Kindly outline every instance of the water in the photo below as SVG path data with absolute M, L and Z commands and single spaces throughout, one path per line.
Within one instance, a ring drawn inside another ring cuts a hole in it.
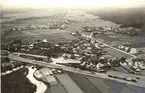
M 28 67 L 29 72 L 28 73 L 26 77 L 29 79 L 32 84 L 36 85 L 36 92 L 34 93 L 44 93 L 46 91 L 47 87 L 43 82 L 36 80 L 34 76 L 33 75 L 33 74 L 36 70 L 36 68 L 30 67 Z
M 11 70 L 7 70 L 9 71 L 3 72 L 0 74 L 3 76 L 9 74 L 22 68 L 24 67 L 22 66 L 14 68 Z
M 3 76 L 1 76 L 1 92 L 4 93 L 44 93 L 47 88 L 47 86 L 42 82 L 38 81 L 33 77 L 33 73 L 36 69 L 35 67 L 34 69 L 31 67 L 24 67 L 20 69 L 11 73 L 7 74 Z

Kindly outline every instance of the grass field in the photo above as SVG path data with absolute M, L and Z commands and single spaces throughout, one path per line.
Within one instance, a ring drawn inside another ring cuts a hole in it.
M 40 29 L 38 30 L 34 30 L 20 31 L 12 31 L 8 33 L 4 33 L 7 35 L 4 35 L 3 39 L 2 43 L 3 42 L 15 39 L 24 39 L 31 38 L 33 40 L 41 40 L 46 39 L 50 42 L 52 43 L 65 42 L 71 40 L 76 40 L 76 38 L 72 36 L 70 32 L 62 30 L 45 29 Z
M 145 10 L 144 12 L 145 9 L 140 7 L 138 8 L 125 8 L 127 9 L 119 8 L 105 8 L 98 11 L 93 10 L 93 11 L 90 12 L 89 10 L 90 15 L 91 14 L 98 16 L 102 19 L 111 21 L 118 24 L 122 24 L 124 27 L 128 27 L 132 26 L 130 27 L 142 28 L 142 27 L 145 22 L 145 16 L 144 18 L 145 14 L 144 15 Z
M 87 80 L 83 75 L 72 73 L 69 72 L 68 74 L 77 85 L 81 88 L 84 93 L 101 93 L 101 91 L 90 83 L 91 82 Z
M 68 93 L 84 93 L 76 84 L 70 77 L 69 75 L 65 74 L 60 74 L 56 75 L 56 76 L 61 83 L 64 87 Z
M 51 12 L 48 8 L 48 10 L 38 10 L 26 12 L 18 13 L 17 12 L 13 14 L 8 14 L 10 13 L 5 14 L 6 16 L 11 17 L 15 15 L 16 19 L 15 20 L 2 23 L 2 27 L 3 29 L 8 28 L 22 28 L 26 26 L 35 25 L 40 25 L 50 23 L 57 22 L 61 22 L 66 20 L 69 19 L 74 22 L 71 22 L 76 24 L 73 24 L 69 25 L 69 26 L 68 30 L 72 30 L 72 28 L 76 28 L 76 30 L 78 30 L 77 28 L 80 28 L 78 27 L 87 25 L 94 26 L 118 26 L 114 23 L 109 21 L 105 21 L 98 18 L 100 17 L 84 12 L 86 11 L 78 10 L 66 10 L 64 9 L 59 11 L 57 10 L 55 11 L 51 10 Z
M 51 92 L 49 93 L 68 93 L 62 85 L 58 84 L 59 85 L 52 86 L 50 89 Z
M 91 77 L 78 74 L 73 74 L 75 73 L 68 72 L 69 75 L 82 90 L 86 93 L 144 93 L 145 89 L 145 88 L 133 86 L 132 85 L 124 84 L 109 80 L 102 79 Z
M 19 9 L 11 10 L 13 9 L 5 10 L 3 8 L 2 12 L 2 16 L 3 16 L 1 20 L 3 20 L 2 23 L 1 29 L 2 27 L 4 31 L 5 29 L 10 28 L 23 28 L 27 26 L 34 25 L 39 25 L 46 24 L 52 22 L 50 23 L 56 22 L 60 22 L 65 20 L 64 16 L 66 15 L 66 10 L 64 9 L 43 9 L 45 10 L 41 9 L 40 10 L 35 9 L 31 10 L 33 9 L 23 10 L 24 9 Z

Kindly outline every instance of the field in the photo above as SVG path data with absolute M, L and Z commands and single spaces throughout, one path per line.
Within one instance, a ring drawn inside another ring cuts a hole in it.
M 21 27 L 31 25 L 39 24 L 43 24 L 56 21 L 63 21 L 69 19 L 75 21 L 78 25 L 76 26 L 83 25 L 87 25 L 104 26 L 117 26 L 121 25 L 126 26 L 131 26 L 135 27 L 140 28 L 142 27 L 145 21 L 144 15 L 145 16 L 144 11 L 145 13 L 144 9 L 140 8 L 128 9 L 123 9 L 105 8 L 104 9 L 94 10 L 96 9 L 89 11 L 91 10 L 77 10 L 69 9 L 71 10 L 63 9 L 46 9 L 40 10 L 42 9 L 34 10 L 30 9 L 26 11 L 22 10 L 15 10 L 15 12 L 13 12 L 14 10 L 9 11 L 3 10 L 3 19 L 10 20 L 12 21 L 3 22 L 2 26 L 3 28 L 8 27 Z M 11 20 L 13 19 L 15 20 Z M 115 24 L 116 23 L 118 24 Z
M 145 18 L 144 15 L 145 17 L 144 11 L 145 13 L 144 9 L 140 8 L 129 8 L 125 9 L 115 8 L 109 8 L 107 9 L 106 8 L 99 10 L 99 12 L 97 11 L 89 11 L 88 13 L 95 15 L 100 16 L 101 19 L 108 20 L 118 24 L 122 24 L 123 27 L 128 27 L 132 26 L 130 27 L 142 28 L 145 22 Z
M 9 41 L 15 39 L 26 39 L 31 38 L 33 40 L 39 40 L 37 39 L 41 40 L 46 39 L 50 42 L 52 43 L 65 42 L 71 40 L 75 40 L 76 38 L 72 36 L 70 32 L 62 30 L 58 30 L 46 29 L 41 29 L 37 30 L 33 30 L 21 31 L 12 31 L 3 37 L 3 39 L 2 43 L 4 42 L 5 44 L 5 41 Z
M 22 10 L 17 9 L 11 10 L 12 9 L 6 10 L 2 9 L 2 16 L 1 20 L 2 24 L 1 23 L 2 32 L 7 29 L 10 28 L 22 28 L 32 25 L 39 25 L 46 24 L 52 22 L 50 23 L 56 22 L 60 22 L 65 20 L 64 17 L 65 13 L 66 15 L 66 10 L 64 9 L 58 9 L 50 10 L 52 9 L 48 10 L 49 9 L 44 10 L 28 9 L 25 10 L 21 9 Z
M 49 91 L 52 91 L 49 93 L 68 93 L 65 89 L 61 84 L 57 84 L 59 85 L 52 86 Z
M 14 13 L 16 12 L 8 13 L 4 13 L 3 16 L 4 16 L 3 20 L 13 19 L 15 19 L 11 21 L 7 21 L 2 23 L 2 27 L 3 29 L 10 28 L 19 28 L 31 25 L 35 25 L 46 24 L 50 22 L 52 23 L 55 22 L 66 21 L 64 20 L 70 19 L 74 24 L 69 25 L 71 29 L 72 26 L 73 28 L 88 25 L 105 26 L 118 26 L 115 23 L 108 21 L 101 20 L 98 16 L 95 16 L 91 14 L 86 13 L 85 11 L 79 10 L 68 10 L 64 9 L 58 10 L 51 10 L 47 9 L 45 10 L 39 10 L 31 11 L 33 10 L 26 12 L 22 12 L 16 13 L 18 12 Z
M 68 74 L 77 85 L 81 88 L 84 93 L 101 93 L 99 89 L 98 88 L 94 88 L 96 87 L 94 86 L 83 76 L 79 74 L 71 73 L 69 72 Z
M 13 39 L 17 39 L 21 38 L 21 39 L 30 37 L 34 39 L 48 39 L 48 41 L 56 43 L 59 42 L 64 42 L 68 40 L 72 40 L 76 39 L 72 36 L 71 36 L 69 32 L 70 32 L 81 31 L 82 27 L 87 26 L 85 25 L 96 26 L 120 26 L 115 24 L 109 21 L 105 21 L 98 18 L 100 17 L 92 15 L 80 10 L 66 10 L 64 9 L 60 11 L 56 10 L 39 10 L 24 12 L 20 12 L 4 13 L 4 18 L 10 17 L 10 18 L 14 16 L 18 19 L 15 20 L 2 23 L 2 31 L 3 33 L 5 29 L 12 28 L 21 28 L 26 27 L 32 25 L 41 25 L 49 23 L 59 22 L 63 22 L 67 20 L 68 19 L 72 21 L 68 24 L 68 28 L 64 29 L 68 31 L 68 32 L 66 32 L 54 30 L 47 29 L 31 30 L 20 31 L 6 32 L 2 35 L 2 43 L 6 43 L 6 41 L 9 41 Z M 93 20 L 96 19 L 95 21 Z
M 82 75 L 78 74 L 73 74 L 75 73 L 68 72 L 68 73 L 72 79 L 73 80 L 74 80 L 77 85 L 86 93 L 143 93 L 144 90 L 145 92 L 145 89 L 140 87 L 132 86 L 133 85 L 124 84 L 113 81 L 101 79 L 87 76 Z
M 129 26 L 131 26 L 141 28 L 141 27 L 145 21 L 144 18 L 144 13 L 143 15 L 144 10 L 139 9 L 141 8 L 133 9 L 125 9 L 127 10 L 121 9 L 117 9 L 107 8 L 109 9 L 104 8 L 106 9 L 94 10 L 90 11 L 90 10 L 79 10 L 69 9 L 71 10 L 63 9 L 51 9 L 47 9 L 41 10 L 43 9 L 33 10 L 32 12 L 31 8 L 29 11 L 19 12 L 21 11 L 15 12 L 4 12 L 4 19 L 10 18 L 8 19 L 10 19 L 14 17 L 15 20 L 2 23 L 2 32 L 3 34 L 5 29 L 12 28 L 21 28 L 26 27 L 32 25 L 42 25 L 50 23 L 60 22 L 64 22 L 69 19 L 71 23 L 67 24 L 67 26 L 69 28 L 63 29 L 67 31 L 68 32 L 60 32 L 56 30 L 45 29 L 33 30 L 18 31 L 10 32 L 5 32 L 6 33 L 2 35 L 2 43 L 4 43 L 4 44 L 13 39 L 23 38 L 27 38 L 31 37 L 33 39 L 48 39 L 48 41 L 53 43 L 64 42 L 68 40 L 74 40 L 75 38 L 68 33 L 71 32 L 82 31 L 82 27 L 87 26 L 104 27 L 118 27 L 122 25 Z M 95 38 L 112 46 L 117 46 L 123 43 L 130 42 L 128 43 L 133 43 L 139 40 L 137 39 L 145 36 L 144 32 L 142 32 L 139 37 L 137 36 L 130 37 L 126 35 L 109 35 L 105 36 L 101 35 L 96 35 Z M 90 32 L 86 34 L 90 35 Z
M 59 74 L 61 75 L 56 75 L 56 76 L 61 83 L 68 93 L 84 93 L 76 84 L 67 74 Z
M 41 39 L 39 40 L 47 39 L 49 43 L 50 42 L 52 43 L 65 42 L 69 40 L 76 40 L 76 38 L 71 35 L 71 32 L 80 31 L 81 31 L 82 27 L 87 26 L 100 26 L 117 27 L 121 25 L 128 26 L 133 26 L 139 28 L 141 28 L 143 24 L 145 21 L 144 17 L 145 15 L 140 12 L 144 10 L 135 11 L 135 13 L 133 9 L 132 12 L 128 9 L 125 13 L 122 9 L 121 11 L 123 12 L 118 12 L 118 10 L 105 10 L 95 11 L 97 10 L 92 11 L 74 10 L 64 10 L 66 9 L 58 10 L 53 10 L 49 9 L 51 10 L 43 10 L 31 11 L 33 10 L 22 12 L 15 12 L 17 11 L 11 12 L 6 12 L 5 11 L 3 20 L 6 19 L 10 19 L 5 22 L 2 23 L 2 32 L 0 33 L 4 33 L 2 36 L 2 44 L 5 43 L 12 41 L 10 40 L 19 39 L 26 39 L 31 38 L 32 40 L 36 40 Z M 101 79 L 90 77 L 85 76 L 68 72 L 68 74 L 78 87 L 85 93 L 144 93 L 145 89 L 142 88 L 129 85 Z M 5 29 L 10 28 L 21 28 L 26 27 L 32 25 L 41 25 L 49 23 L 62 22 L 66 21 L 68 19 L 72 20 L 71 21 L 69 25 L 68 23 L 68 27 L 64 30 L 41 29 L 35 30 L 15 31 L 4 32 Z M 137 37 L 132 37 L 117 35 L 104 36 L 100 35 L 96 35 L 95 38 L 99 40 L 109 44 L 113 46 L 116 46 L 122 43 L 127 42 L 132 42 L 136 41 Z M 57 93 L 67 93 L 67 91 L 62 87 L 65 87 L 61 85 L 57 85 L 53 87 L 51 87 L 50 91 Z M 12 76 L 4 78 L 1 79 L 4 81 L 4 86 L 8 86 L 8 87 L 12 85 L 7 83 L 7 80 L 12 79 L 10 78 L 11 77 L 15 77 L 17 76 Z M 65 77 L 61 76 L 59 76 L 59 77 L 68 89 L 72 90 L 73 88 L 71 89 L 68 83 L 66 85 Z M 33 54 L 40 54 L 45 51 L 39 50 L 32 50 L 34 51 L 29 51 Z M 14 80 L 10 80 L 11 82 L 16 81 Z M 89 35 L 91 33 L 85 33 Z M 117 56 L 120 56 L 119 52 Z M 21 86 L 17 86 L 21 88 Z M 11 89 L 8 91 L 12 91 Z M 69 79 L 70 81 L 70 78 L 66 78 Z M 17 93 L 19 92 L 14 92 Z

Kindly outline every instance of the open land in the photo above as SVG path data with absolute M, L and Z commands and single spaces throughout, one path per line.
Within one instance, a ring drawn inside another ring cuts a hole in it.
M 78 31 L 88 35 L 92 34 L 88 32 L 82 32 L 82 27 L 87 26 L 91 26 L 102 27 L 106 26 L 107 27 L 118 27 L 122 24 L 125 26 L 134 26 L 138 28 L 142 28 L 144 20 L 143 18 L 144 14 L 143 14 L 139 11 L 140 15 L 136 16 L 136 14 L 132 14 L 135 15 L 131 18 L 127 18 L 130 17 L 132 13 L 128 12 L 126 15 L 126 12 L 121 14 L 116 14 L 113 10 L 114 16 L 110 15 L 106 15 L 106 13 L 99 14 L 93 11 L 93 13 L 89 11 L 79 10 L 70 10 L 62 9 L 64 10 L 59 11 L 61 10 L 47 11 L 48 10 L 43 11 L 39 10 L 39 14 L 38 11 L 30 12 L 31 11 L 25 12 L 21 12 L 17 13 L 13 12 L 9 14 L 4 15 L 4 19 L 5 18 L 9 17 L 11 20 L 2 23 L 2 33 L 1 31 L 2 37 L 2 43 L 5 43 L 15 39 L 26 39 L 30 38 L 34 40 L 40 40 L 47 39 L 50 43 L 54 43 L 65 42 L 70 40 L 74 40 L 78 39 L 76 38 L 69 33 Z M 117 83 L 117 82 L 100 79 L 91 77 L 84 76 L 79 74 L 76 74 L 68 72 L 67 74 L 72 78 L 67 78 L 67 80 L 72 82 L 72 79 L 80 89 L 75 91 L 81 91 L 81 90 L 85 93 L 123 93 L 121 92 L 128 93 L 143 93 L 145 90 L 144 88 L 132 86 L 127 84 Z M 32 25 L 42 25 L 50 23 L 61 22 L 63 22 L 67 20 L 69 18 L 70 22 L 64 30 L 48 29 L 27 30 L 21 31 L 11 31 L 6 32 L 4 31 L 8 28 L 21 28 L 28 27 Z M 135 41 L 137 37 L 129 37 L 125 35 L 124 36 L 120 35 L 110 35 L 104 36 L 100 35 L 96 35 L 95 38 L 96 39 L 103 42 L 113 46 L 117 46 L 121 43 L 128 42 L 133 42 Z M 63 89 L 66 87 L 70 88 L 70 86 L 67 86 L 66 82 L 64 81 L 63 76 L 58 76 L 58 79 L 62 80 L 62 85 L 58 85 L 54 87 L 51 88 L 51 91 L 58 93 L 61 91 L 64 93 L 67 91 Z M 39 54 L 43 51 L 36 50 L 38 51 L 34 51 L 34 54 Z M 132 22 L 132 18 L 133 19 L 136 18 L 135 21 Z M 142 46 L 142 50 L 145 50 L 144 46 L 143 48 Z M 63 83 L 65 83 L 64 86 L 63 85 L 62 87 Z M 120 20 L 124 19 L 124 21 Z M 144 54 L 141 56 L 145 56 Z M 75 84 L 71 85 L 74 86 Z M 114 54 L 114 52 L 111 53 Z M 119 53 L 118 56 L 120 56 Z M 142 19 L 137 19 L 140 18 Z M 68 90 L 69 91 L 72 89 Z M 72 92 L 67 92 L 70 93 Z
M 106 20 L 102 20 L 102 18 L 101 18 L 103 14 L 96 16 L 97 14 L 98 13 L 97 11 L 96 15 L 94 14 L 89 13 L 84 10 L 60 10 L 62 11 L 39 11 L 39 15 L 37 14 L 36 16 L 36 14 L 38 11 L 34 11 L 34 13 L 31 13 L 31 16 L 28 16 L 30 12 L 26 13 L 21 13 L 17 14 L 18 19 L 14 21 L 10 22 L 6 22 L 2 24 L 3 31 L 6 28 L 19 28 L 28 26 L 33 25 L 39 25 L 56 22 L 62 22 L 68 19 L 72 20 L 71 21 L 70 24 L 66 25 L 69 27 L 64 30 L 75 32 L 76 31 L 81 31 L 83 26 L 90 26 L 105 27 L 103 26 L 112 27 L 117 27 L 121 25 L 119 24 L 123 24 L 125 23 L 116 24 L 112 22 L 111 21 L 113 20 L 108 21 Z M 119 36 L 115 36 L 115 40 L 117 41 L 113 41 L 114 42 L 122 42 L 129 41 L 127 42 L 134 40 L 132 39 L 136 39 L 136 37 Z M 114 40 L 113 36 L 105 36 L 109 38 Z M 110 18 L 108 16 L 112 16 L 113 14 L 111 15 L 107 14 L 109 15 L 106 17 Z M 117 16 L 116 18 L 120 19 L 120 16 Z M 129 21 L 131 20 L 127 18 L 124 20 L 129 20 Z M 105 39 L 104 42 L 106 39 L 104 37 L 100 39 Z M 124 16 L 126 16 L 125 14 L 124 12 Z M 131 16 L 131 14 L 127 16 Z M 20 16 L 25 15 L 22 17 Z M 143 21 L 142 19 L 139 20 Z M 130 13 L 130 12 L 131 11 L 127 12 Z M 108 15 L 106 14 L 104 14 L 104 15 Z M 53 15 L 55 14 L 56 16 Z M 41 16 L 44 15 L 43 17 Z M 120 39 L 122 38 L 123 40 Z M 45 12 L 45 14 L 43 13 Z M 95 13 L 94 11 L 93 13 Z M 27 14 L 27 18 L 26 16 Z M 138 18 L 140 18 L 139 16 Z M 130 23 L 132 23 L 131 21 Z M 118 40 L 116 40 L 117 38 Z M 112 41 L 111 39 L 111 43 Z M 98 17 L 99 16 L 101 17 Z
M 8 41 L 18 39 L 24 39 L 31 38 L 33 40 L 41 40 L 46 39 L 50 41 L 48 42 L 55 43 L 71 40 L 75 40 L 76 38 L 72 36 L 70 32 L 61 30 L 44 29 L 39 29 L 37 30 L 32 30 L 22 31 L 18 31 L 10 32 L 9 34 L 5 35 L 4 40 L 3 39 L 2 43 L 4 42 L 5 44 L 7 40 Z
M 124 27 L 129 26 L 138 28 L 142 28 L 144 24 L 145 20 L 144 15 L 145 17 L 144 13 L 145 11 L 141 8 L 131 8 L 125 9 L 121 8 L 123 9 L 119 8 L 121 9 L 115 8 L 116 9 L 112 8 L 108 8 L 108 11 L 105 11 L 105 9 L 100 9 L 98 13 L 98 10 L 96 13 L 93 9 L 91 12 L 88 12 L 94 15 L 100 16 L 101 19 L 108 20 L 118 24 L 121 24 L 123 28 Z
M 76 82 L 76 85 L 77 83 L 79 87 L 86 93 L 123 93 L 121 92 L 128 93 L 143 93 L 144 89 L 145 90 L 144 88 L 132 86 L 127 84 L 123 84 L 112 81 L 100 79 L 86 76 L 83 76 L 81 75 L 68 72 L 68 73 L 72 79 Z

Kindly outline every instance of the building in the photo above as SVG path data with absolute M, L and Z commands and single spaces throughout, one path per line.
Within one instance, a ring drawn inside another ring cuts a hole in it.
M 34 75 L 38 80 L 42 80 L 42 81 L 50 84 L 51 86 L 54 85 L 58 84 L 58 83 L 56 79 L 53 75 L 52 70 L 48 68 L 43 68 L 41 69 L 40 69 L 35 72 L 34 71 Z

